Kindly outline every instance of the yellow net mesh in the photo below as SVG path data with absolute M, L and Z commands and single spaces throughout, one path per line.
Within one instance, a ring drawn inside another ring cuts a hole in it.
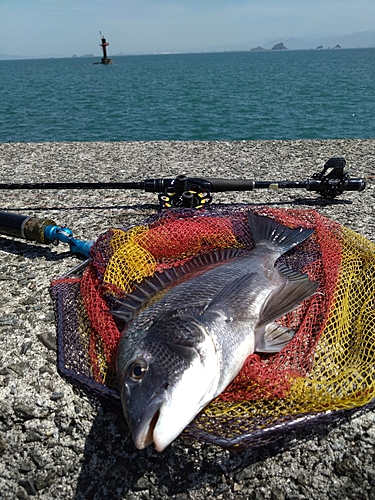
M 109 261 L 103 278 L 103 282 L 113 285 L 127 292 L 131 290 L 133 283 L 140 283 L 144 277 L 152 275 L 155 271 L 156 261 L 153 255 L 145 248 L 139 245 L 137 241 L 140 235 L 148 232 L 148 228 L 143 226 L 137 226 L 127 231 L 113 230 L 113 235 L 111 239 L 111 244 L 113 255 Z

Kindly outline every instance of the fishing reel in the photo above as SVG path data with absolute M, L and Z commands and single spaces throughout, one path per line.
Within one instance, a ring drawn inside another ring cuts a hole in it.
M 199 209 L 212 202 L 212 197 L 210 191 L 203 185 L 202 180 L 189 179 L 186 175 L 178 175 L 170 186 L 166 188 L 165 192 L 159 193 L 158 197 L 161 210 L 176 207 L 196 208 Z
M 365 183 L 363 179 L 358 179 L 350 178 L 348 173 L 344 172 L 346 162 L 344 158 L 334 158 L 329 159 L 325 164 L 323 169 L 321 172 L 313 174 L 312 178 L 310 181 L 310 190 L 315 190 L 323 198 L 334 198 L 339 195 L 341 195 L 346 190 L 354 190 L 361 191 L 365 188 Z

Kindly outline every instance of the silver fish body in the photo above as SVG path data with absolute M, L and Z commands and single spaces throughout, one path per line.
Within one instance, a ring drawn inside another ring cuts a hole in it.
M 159 452 L 166 448 L 203 408 L 223 391 L 239 372 L 248 356 L 255 352 L 278 352 L 290 341 L 295 333 L 273 323 L 276 319 L 294 309 L 300 302 L 313 294 L 318 286 L 306 276 L 274 264 L 280 256 L 309 237 L 313 231 L 300 228 L 291 229 L 268 218 L 259 216 L 249 210 L 248 217 L 255 245 L 251 251 L 244 253 L 234 250 L 216 252 L 204 258 L 200 258 L 175 270 L 159 275 L 139 286 L 137 301 L 141 302 L 143 293 L 147 305 L 135 313 L 120 339 L 117 361 L 118 380 L 124 414 L 132 434 L 135 446 L 140 449 L 152 443 Z M 125 306 L 116 312 L 120 317 L 124 314 Z

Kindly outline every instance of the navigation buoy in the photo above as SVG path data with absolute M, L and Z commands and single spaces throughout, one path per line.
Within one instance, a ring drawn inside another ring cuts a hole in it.
M 101 42 L 100 46 L 102 47 L 103 52 L 103 56 L 101 60 L 101 64 L 112 64 L 113 62 L 113 60 L 112 59 L 107 57 L 107 50 L 106 48 L 109 44 L 106 40 L 104 36 L 101 35 L 101 31 L 100 33 L 101 37 Z

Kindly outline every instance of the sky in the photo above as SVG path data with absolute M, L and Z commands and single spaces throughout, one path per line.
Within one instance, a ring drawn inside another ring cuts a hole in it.
M 0 54 L 31 56 L 67 56 L 89 54 L 100 55 L 100 30 L 110 44 L 108 51 L 109 56 L 122 52 L 126 54 L 136 54 L 162 52 L 204 51 L 216 46 L 231 46 L 243 43 L 261 41 L 268 39 L 344 34 L 375 29 L 375 0 L 0 0 Z

